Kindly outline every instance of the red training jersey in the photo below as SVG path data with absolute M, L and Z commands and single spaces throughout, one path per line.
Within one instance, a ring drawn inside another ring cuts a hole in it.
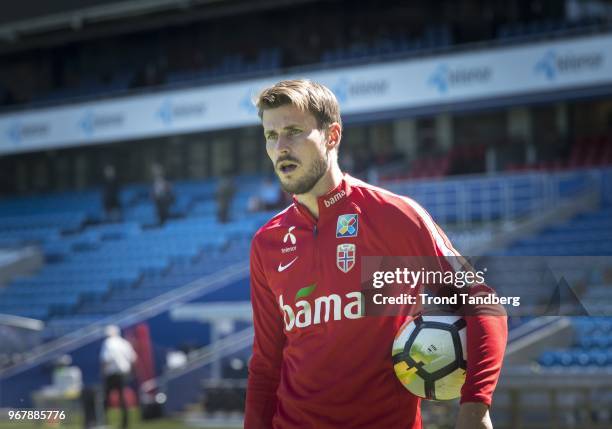
M 296 201 L 269 221 L 255 234 L 251 248 L 251 290 L 255 335 L 252 358 L 250 362 L 245 418 L 245 429 L 349 428 L 396 429 L 421 428 L 420 399 L 406 390 L 395 376 L 391 354 L 393 340 L 405 317 L 362 317 L 360 302 L 360 257 L 392 255 L 449 257 L 459 255 L 425 210 L 414 201 L 362 182 L 345 174 L 339 186 L 318 199 L 319 219 L 315 219 L 307 209 Z M 468 367 L 460 401 L 490 403 L 501 367 L 507 336 L 506 318 L 501 316 L 466 316 Z

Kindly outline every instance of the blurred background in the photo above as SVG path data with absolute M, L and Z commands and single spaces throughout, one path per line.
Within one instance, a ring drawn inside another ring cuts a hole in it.
M 68 415 L 60 427 L 102 426 L 99 353 L 107 324 L 119 325 L 139 356 L 138 365 L 125 395 L 132 410 L 132 428 L 241 427 L 252 334 L 247 253 L 253 232 L 289 202 L 274 179 L 252 98 L 262 87 L 284 78 L 307 77 L 330 86 L 341 103 L 345 125 L 339 161 L 346 172 L 420 201 L 465 255 L 523 256 L 527 255 L 568 256 L 569 285 L 587 311 L 570 317 L 526 307 L 511 318 L 507 360 L 492 409 L 496 428 L 612 428 L 612 146 L 612 2 L 604 0 L 446 0 L 422 2 L 319 0 L 194 0 L 52 1 L 23 0 L 3 5 L 0 17 L 0 409 L 64 409 Z M 449 428 L 457 403 L 424 403 L 427 428 Z M 529 294 L 531 303 L 546 304 L 551 297 L 522 280 L 513 266 L 516 295 Z M 32 421 L 19 426 L 1 411 L 0 427 L 35 427 Z

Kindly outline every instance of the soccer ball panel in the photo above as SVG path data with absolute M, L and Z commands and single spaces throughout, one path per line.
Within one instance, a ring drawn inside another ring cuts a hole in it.
M 422 369 L 431 374 L 448 366 L 453 364 L 456 360 L 455 350 L 451 334 L 450 332 L 437 329 L 424 328 L 418 334 L 410 349 L 409 355 L 418 363 L 423 363 Z
M 450 325 L 454 324 L 457 320 L 461 319 L 462 318 L 458 316 L 448 315 L 439 315 L 441 316 L 433 315 L 424 315 L 420 318 L 425 322 L 433 322 L 442 323 Z
M 404 346 L 414 331 L 416 327 L 414 322 L 410 321 L 405 323 L 398 331 L 395 338 L 393 348 L 394 352 L 396 349 L 400 350 L 404 350 Z
M 416 375 L 416 368 L 409 369 L 400 371 L 401 375 L 402 376 L 398 375 L 398 377 L 406 389 L 407 389 L 412 393 L 417 396 L 424 398 L 426 397 L 425 385 L 425 381 L 421 378 Z M 398 370 L 396 367 L 396 374 L 398 374 Z
M 435 399 L 440 400 L 449 400 L 454 399 L 458 396 L 458 392 L 460 393 L 462 387 L 465 381 L 466 373 L 464 369 L 458 368 L 450 374 L 434 382 L 435 390 Z
M 461 343 L 463 362 L 460 362 L 461 365 L 464 366 L 463 364 L 467 361 L 468 356 L 467 347 L 467 343 L 466 334 L 467 330 L 468 329 L 464 328 L 460 330 L 459 331 L 459 335 Z

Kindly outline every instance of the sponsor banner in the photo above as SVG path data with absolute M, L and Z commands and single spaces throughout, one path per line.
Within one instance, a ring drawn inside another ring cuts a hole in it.
M 513 47 L 486 49 L 475 52 L 360 66 L 309 72 L 305 75 L 330 87 L 338 97 L 344 115 L 371 113 L 493 98 L 598 86 L 612 83 L 612 36 L 608 35 Z M 134 96 L 10 114 L 0 115 L 0 154 L 124 140 L 253 125 L 259 121 L 252 99 L 258 91 L 280 79 L 306 77 L 302 75 L 285 75 L 267 79 L 259 79 Z

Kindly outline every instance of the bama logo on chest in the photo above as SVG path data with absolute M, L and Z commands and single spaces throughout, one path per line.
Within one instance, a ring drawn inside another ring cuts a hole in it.
M 307 299 L 317 287 L 315 284 L 300 289 L 296 294 L 295 299 L 295 304 L 285 303 L 283 295 L 279 295 L 279 304 L 280 308 L 283 313 L 283 318 L 286 331 L 290 331 L 294 328 L 305 328 L 311 325 L 317 325 L 330 320 L 353 319 L 358 319 L 363 317 L 363 294 L 357 291 L 347 293 L 343 296 L 337 294 L 333 294 L 326 296 L 320 296 L 311 301 Z

